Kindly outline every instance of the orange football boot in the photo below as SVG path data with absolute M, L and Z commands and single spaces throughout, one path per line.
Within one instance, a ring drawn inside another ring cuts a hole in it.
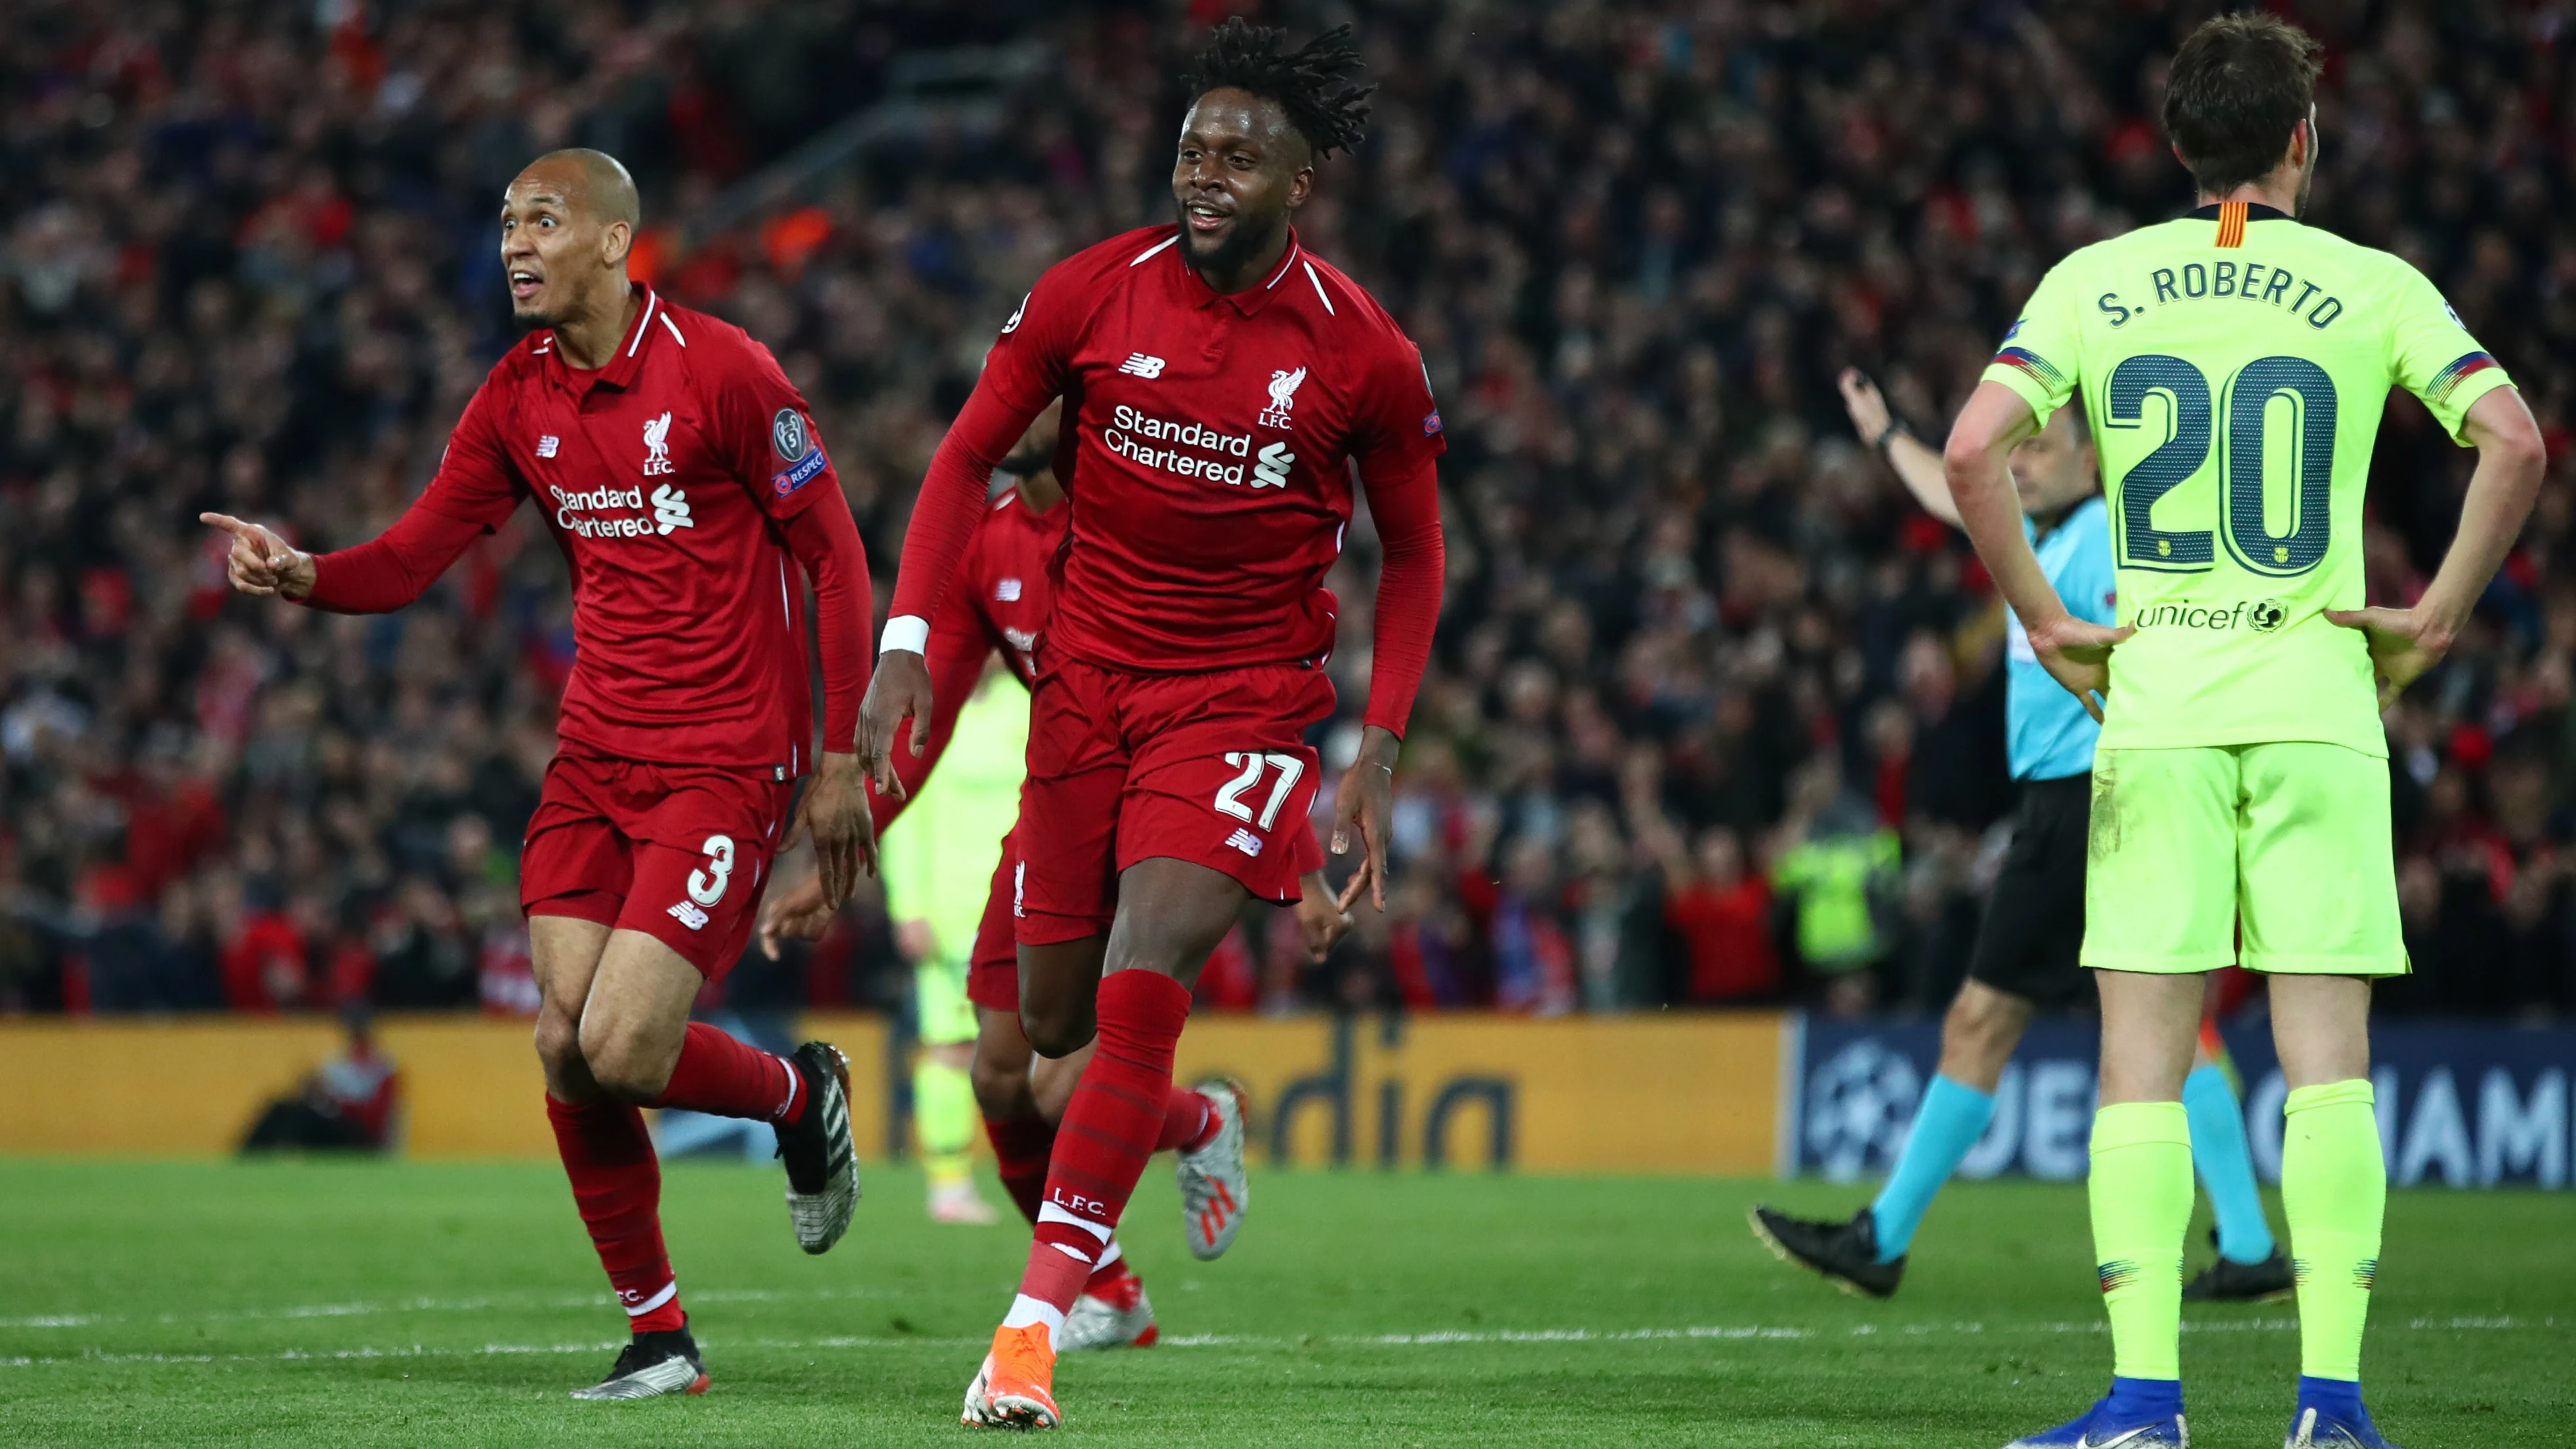
M 1050 1391 L 1055 1355 L 1049 1330 L 1041 1323 L 1022 1327 L 998 1328 L 989 1354 L 967 1394 L 961 1421 L 970 1426 L 1030 1430 L 1059 1428 L 1062 1418 Z

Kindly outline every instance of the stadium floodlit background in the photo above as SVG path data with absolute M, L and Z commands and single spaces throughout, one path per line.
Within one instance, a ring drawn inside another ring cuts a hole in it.
M 886 597 L 917 482 L 996 329 L 1044 266 L 1102 235 L 1164 218 L 1179 61 L 1226 4 L 527 3 L 27 0 L 0 33 L 0 960 L 0 1151 L 220 1153 L 332 1048 L 331 1015 L 362 1003 L 386 1017 L 416 1150 L 544 1141 L 519 1015 L 535 1007 L 514 872 L 572 646 L 564 565 L 527 511 L 403 614 L 343 618 L 234 598 L 202 508 L 282 522 L 309 548 L 371 538 L 424 483 L 465 400 L 513 337 L 492 232 L 500 187 L 539 151 L 595 145 L 634 168 L 646 207 L 636 273 L 765 340 L 815 407 Z M 1884 1164 L 1912 1107 L 2002 845 L 2002 607 L 1964 540 L 1918 510 L 1845 419 L 1834 376 L 1864 368 L 1921 436 L 1938 438 L 2030 286 L 2066 250 L 2182 209 L 2188 184 L 2153 122 L 2163 58 L 2210 4 L 1275 4 L 1260 16 L 1298 31 L 1356 19 L 1377 91 L 1369 141 L 1323 166 L 1301 237 L 1376 293 L 1422 348 L 1447 426 L 1448 596 L 1398 783 L 1395 892 L 1325 967 L 1302 963 L 1284 913 L 1252 915 L 1203 978 L 1197 1040 L 1277 1106 L 1274 1159 L 1862 1173 Z M 2311 0 L 2279 6 L 2329 45 L 2313 220 L 2420 266 L 2525 391 L 2553 454 L 2537 513 L 2468 634 L 2388 716 L 2411 976 L 2379 989 L 2391 1151 L 2402 1182 L 2567 1184 L 2576 979 L 2576 593 L 2576 11 L 2544 2 Z M 865 891 L 822 944 L 738 971 L 710 1013 L 858 1013 L 880 1068 L 900 1059 L 906 968 Z M 2471 462 L 2402 394 L 2389 405 L 2369 490 L 2373 598 L 2411 599 L 2444 548 Z M 0 1215 L 25 1282 L 74 1306 L 16 1319 L 0 1275 L 0 1364 L 75 1351 L 81 1274 L 8 1204 L 123 1189 L 0 1166 Z M 2031 1039 L 2026 1104 L 1988 1170 L 2080 1174 L 2091 1054 L 2080 1020 Z M 1340 568 L 1342 717 L 1323 743 L 1347 758 L 1367 675 L 1372 550 L 1364 527 Z M 2080 1203 L 2029 1206 L 2027 1229 L 2085 1286 Z M 1754 1306 L 1678 1308 L 1748 1324 L 1811 1306 L 1763 1266 L 1742 1268 Z M 2264 1156 L 2260 992 L 2231 1019 Z M 130 1087 L 158 1059 L 223 1078 L 188 1105 Z M 902 1148 L 899 1072 L 870 1089 L 883 1152 Z M 2565 1316 L 2576 1280 L 2562 1251 L 2525 1277 Z M 941 1251 L 898 1193 L 870 1200 L 923 1255 Z M 528 1178 L 529 1220 L 568 1231 L 559 1182 Z M 2398 1208 L 2390 1232 L 2463 1233 L 2450 1208 Z M 48 1390 L 0 1376 L 0 1423 Z

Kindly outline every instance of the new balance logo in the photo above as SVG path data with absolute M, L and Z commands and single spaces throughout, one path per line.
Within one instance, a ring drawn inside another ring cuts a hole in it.
M 541 435 L 536 445 L 535 453 L 538 458 L 549 459 L 556 457 L 560 446 L 559 436 L 554 435 Z
M 1297 456 L 1288 451 L 1284 443 L 1272 442 L 1260 450 L 1253 480 L 1253 487 L 1286 487 L 1290 470 Z
M 670 906 L 668 914 L 692 931 L 702 930 L 710 919 L 706 911 L 689 901 L 682 901 Z
M 1015 576 L 998 580 L 993 597 L 999 602 L 1018 602 L 1023 596 L 1023 581 Z
M 1258 857 L 1266 843 L 1258 836 L 1246 829 L 1238 828 L 1226 839 L 1225 844 L 1237 849 L 1248 856 Z
M 677 528 L 694 527 L 690 509 L 684 491 L 666 483 L 656 489 L 651 500 L 655 515 L 657 534 L 667 536 Z
M 1137 352 L 1130 355 L 1117 369 L 1120 373 L 1148 379 L 1158 378 L 1166 365 L 1165 359 Z

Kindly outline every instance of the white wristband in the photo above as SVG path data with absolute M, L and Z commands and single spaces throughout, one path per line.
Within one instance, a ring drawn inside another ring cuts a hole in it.
M 900 615 L 889 618 L 881 636 L 880 652 L 904 651 L 925 654 L 929 628 L 928 622 L 919 616 Z

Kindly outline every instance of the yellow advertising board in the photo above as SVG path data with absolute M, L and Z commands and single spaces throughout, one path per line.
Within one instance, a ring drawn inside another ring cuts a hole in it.
M 1502 1168 L 1548 1171 L 1768 1172 L 1774 1164 L 1784 1028 L 1776 1014 L 1530 1019 L 1489 1016 L 1194 1017 L 1178 1051 L 1182 1079 L 1225 1074 L 1243 1081 L 1251 1097 L 1255 1159 L 1306 1166 Z M 231 1152 L 262 1108 L 335 1052 L 339 1031 L 326 1019 L 203 1018 L 0 1022 L 0 1152 L 132 1156 L 213 1156 Z M 405 1153 L 424 1159 L 476 1159 L 553 1156 L 527 1021 L 421 1015 L 384 1019 L 377 1037 L 402 1070 Z M 898 1130 L 891 1035 L 881 1017 L 839 1014 L 804 1020 L 799 1033 L 835 1041 L 852 1058 L 853 1124 L 862 1154 L 884 1157 Z
M 1193 1019 L 1179 1046 L 1177 1070 L 1185 1080 L 1213 1074 L 1237 1076 L 1250 1091 L 1256 1152 L 1265 1160 L 1303 1165 L 1507 1167 L 1544 1171 L 1768 1172 L 1773 1166 L 1783 1029 L 1778 1015 L 1758 1014 L 1525 1019 L 1476 1015 Z

